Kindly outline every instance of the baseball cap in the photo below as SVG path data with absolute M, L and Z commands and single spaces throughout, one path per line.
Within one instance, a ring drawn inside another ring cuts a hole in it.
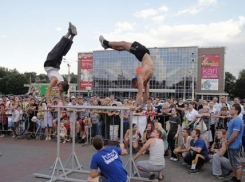
M 71 99 L 75 99 L 76 97 L 75 96 L 71 96 Z

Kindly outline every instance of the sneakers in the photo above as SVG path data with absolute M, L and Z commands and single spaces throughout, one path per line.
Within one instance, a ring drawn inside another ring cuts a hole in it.
M 174 162 L 178 161 L 178 159 L 173 157 L 170 158 L 171 161 L 176 161 Z
M 99 40 L 101 44 L 101 45 L 104 49 L 108 49 L 108 48 L 104 43 L 105 40 L 103 36 L 101 35 L 99 36 Z
M 232 170 L 230 171 L 226 174 L 222 175 L 225 177 L 231 177 L 231 176 L 233 172 Z
M 173 158 L 173 162 L 174 160 L 175 162 L 179 160 L 177 158 Z
M 210 178 L 215 179 L 223 179 L 225 177 L 222 175 L 213 175 L 213 173 L 210 177 Z
M 192 169 L 187 172 L 190 174 L 194 174 L 199 173 L 199 170 L 197 169 Z
M 70 34 L 74 36 L 77 35 L 77 31 L 75 26 L 70 22 L 69 21 L 69 26 L 68 30 Z

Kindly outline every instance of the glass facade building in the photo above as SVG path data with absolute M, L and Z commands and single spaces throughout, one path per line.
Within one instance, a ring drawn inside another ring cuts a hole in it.
M 196 92 L 198 49 L 198 47 L 195 46 L 191 47 L 183 47 L 153 48 L 149 48 L 152 60 L 154 64 L 154 74 L 150 81 L 150 95 L 156 97 L 165 98 L 168 96 L 178 99 L 185 93 L 185 98 L 187 99 L 191 98 L 192 90 L 192 80 L 194 76 L 194 87 Z M 105 50 L 107 51 L 93 51 L 93 94 L 97 94 L 100 96 L 107 96 L 111 93 L 115 94 L 116 98 L 121 98 L 134 97 L 136 93 L 134 89 L 131 89 L 131 82 L 132 78 L 136 77 L 136 69 L 141 66 L 141 62 L 136 59 L 135 56 L 125 51 Z

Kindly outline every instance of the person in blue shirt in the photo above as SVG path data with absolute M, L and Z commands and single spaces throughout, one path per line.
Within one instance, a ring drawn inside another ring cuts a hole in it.
M 228 157 L 230 162 L 233 169 L 233 177 L 230 179 L 225 181 L 228 182 L 240 182 L 242 178 L 242 166 L 240 158 L 240 148 L 242 144 L 242 140 L 244 125 L 242 120 L 239 116 L 239 115 L 241 112 L 241 108 L 240 104 L 233 104 L 233 105 L 230 110 L 230 114 L 232 117 L 228 124 L 227 141 L 226 143 L 228 147 L 227 153 L 228 151 Z
M 87 180 L 87 182 L 126 182 L 127 180 L 127 173 L 124 168 L 121 160 L 119 155 L 126 155 L 128 154 L 126 149 L 124 149 L 124 144 L 120 144 L 120 149 L 116 147 L 109 147 L 105 148 L 104 146 L 104 142 L 101 136 L 98 135 L 93 138 L 93 145 L 94 147 L 98 152 L 93 155 L 92 158 L 90 166 L 90 176 Z M 97 172 L 98 168 L 100 169 L 101 173 Z
M 199 173 L 199 171 L 205 163 L 209 161 L 208 150 L 205 141 L 201 138 L 200 137 L 201 132 L 197 129 L 194 129 L 191 133 L 191 137 L 193 138 L 190 142 L 190 150 L 184 158 L 184 162 L 190 165 L 191 165 L 191 169 L 187 172 L 190 173 Z

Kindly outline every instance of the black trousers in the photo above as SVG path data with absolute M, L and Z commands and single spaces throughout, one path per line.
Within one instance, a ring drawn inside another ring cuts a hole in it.
M 203 156 L 199 154 L 191 154 L 191 152 L 187 152 L 189 153 L 184 157 L 184 161 L 188 164 L 190 165 L 195 164 L 196 164 L 195 170 L 196 169 L 200 170 L 204 164 L 205 162 L 205 161 Z
M 62 61 L 62 57 L 65 56 L 70 49 L 73 42 L 70 39 L 63 37 L 61 39 L 55 46 L 48 54 L 46 61 L 44 63 L 44 67 L 51 67 L 55 68 L 60 69 L 60 65 Z
M 173 153 L 173 152 L 175 148 L 175 139 L 174 138 L 176 133 L 172 133 L 170 132 L 168 136 L 168 141 L 171 152 L 171 157 L 176 158 L 178 157 Z
M 214 143 L 215 133 L 215 124 L 211 124 L 213 125 L 210 125 L 210 129 L 212 134 L 213 141 L 211 143 L 210 141 L 210 146 Z

